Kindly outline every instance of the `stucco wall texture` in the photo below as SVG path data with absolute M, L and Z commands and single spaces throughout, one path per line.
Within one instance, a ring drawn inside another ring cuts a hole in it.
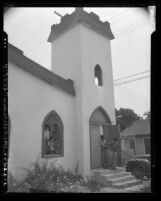
M 113 85 L 112 65 L 111 58 L 111 47 L 110 40 L 96 32 L 82 23 L 78 23 L 57 38 L 51 45 L 51 61 L 52 71 L 66 79 L 72 79 L 74 83 L 74 87 L 76 92 L 76 96 L 73 96 L 50 85 L 28 73 L 11 63 L 9 63 L 8 80 L 9 97 L 8 102 L 9 115 L 11 120 L 11 142 L 9 162 L 9 170 L 11 170 L 13 174 L 19 176 L 23 175 L 23 170 L 19 167 L 27 167 L 31 162 L 35 162 L 39 154 L 41 157 L 42 139 L 42 124 L 45 117 L 50 111 L 55 110 L 59 115 L 62 120 L 64 127 L 64 157 L 57 158 L 58 164 L 62 164 L 64 168 L 68 168 L 74 170 L 78 161 L 78 170 L 83 175 L 89 175 L 90 171 L 90 131 L 89 120 L 92 113 L 97 107 L 101 106 L 106 112 L 108 114 L 112 124 L 116 124 Z M 94 80 L 94 69 L 97 64 L 99 64 L 102 70 L 103 76 L 103 86 L 96 86 Z M 51 158 L 47 161 L 52 162 L 56 158 Z
M 114 95 L 113 88 L 113 77 L 112 72 L 111 51 L 111 47 L 110 40 L 96 32 L 82 23 L 79 23 L 58 37 L 52 44 L 52 68 L 55 73 L 68 79 L 72 79 L 74 82 L 76 93 L 75 101 L 76 107 L 76 121 L 77 133 L 76 131 L 77 139 L 77 156 L 79 159 L 79 165 L 81 173 L 88 176 L 90 169 L 90 149 L 89 120 L 92 113 L 98 106 L 102 106 L 110 117 L 112 124 L 116 124 L 115 117 Z M 94 69 L 97 64 L 99 64 L 102 70 L 103 76 L 103 87 L 95 85 L 94 78 Z
M 55 110 L 59 115 L 62 120 L 64 127 L 64 157 L 57 158 L 58 164 L 62 164 L 66 168 L 73 169 L 76 165 L 76 158 L 74 152 L 74 146 L 73 146 L 75 138 L 75 127 L 74 98 L 70 95 L 59 89 L 55 88 L 36 77 L 28 73 L 16 66 L 12 63 L 8 63 L 8 111 L 11 121 L 10 153 L 8 165 L 8 168 L 15 176 L 20 178 L 25 173 L 20 167 L 28 167 L 30 163 L 35 162 L 38 156 L 41 158 L 42 140 L 42 124 L 45 117 L 50 111 Z M 56 159 L 54 158 L 48 158 L 49 163 Z
M 142 137 L 137 136 L 135 139 L 136 144 L 135 142 L 136 155 L 142 155 L 146 154 L 145 151 L 144 138 Z

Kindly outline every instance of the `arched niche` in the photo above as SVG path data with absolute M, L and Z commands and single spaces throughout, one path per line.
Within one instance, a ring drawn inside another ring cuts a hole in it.
M 53 110 L 54 111 L 49 112 L 45 117 L 42 124 L 42 157 L 60 157 L 64 156 L 64 128 L 63 123 L 60 117 L 57 112 Z

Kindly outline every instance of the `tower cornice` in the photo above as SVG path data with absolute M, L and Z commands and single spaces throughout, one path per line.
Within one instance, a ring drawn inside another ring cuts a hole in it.
M 70 14 L 67 14 L 61 18 L 61 22 L 59 24 L 55 24 L 51 26 L 51 31 L 49 36 L 48 41 L 52 43 L 55 39 L 68 30 L 78 23 L 80 23 L 82 22 L 89 27 L 90 25 L 91 29 L 92 29 L 105 37 L 106 37 L 111 40 L 114 39 L 114 36 L 112 32 L 110 27 L 110 23 L 106 21 L 107 22 L 102 22 L 99 18 L 99 16 L 92 12 L 88 13 L 81 8 L 81 7 L 77 7 L 74 12 L 69 15 Z

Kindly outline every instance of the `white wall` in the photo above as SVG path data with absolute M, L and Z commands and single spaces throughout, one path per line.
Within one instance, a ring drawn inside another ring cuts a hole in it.
M 122 137 L 121 147 L 123 149 L 121 150 L 130 149 L 129 141 L 128 138 Z
M 141 155 L 145 154 L 144 143 L 144 138 L 142 137 L 136 136 L 135 139 L 136 155 Z
M 89 120 L 92 113 L 98 106 L 102 106 L 110 117 L 112 124 L 116 124 L 115 117 L 114 95 L 113 90 L 113 77 L 112 72 L 111 53 L 111 49 L 110 40 L 99 34 L 88 27 L 87 27 L 82 24 L 80 25 L 81 47 L 81 54 L 82 60 L 81 58 L 82 70 L 82 84 L 81 82 L 82 90 L 83 116 L 83 143 L 84 149 L 83 147 L 84 153 L 84 175 L 88 175 L 90 171 L 90 149 Z M 103 86 L 96 86 L 94 79 L 95 75 L 94 74 L 94 69 L 97 64 L 99 64 L 102 70 L 103 78 Z
M 57 38 L 52 44 L 52 70 L 57 74 L 67 79 L 71 79 L 74 81 L 74 85 L 76 93 L 75 102 L 73 106 L 75 113 L 76 127 L 77 129 L 75 135 L 76 135 L 75 148 L 75 152 L 77 156 L 79 169 L 80 172 L 83 173 L 83 155 L 82 134 L 83 130 L 82 113 L 82 91 L 81 84 L 82 80 L 81 69 L 81 61 L 80 30 L 80 26 L 78 23 L 77 25 L 72 28 L 71 28 Z
M 11 133 L 10 146 L 9 169 L 13 174 L 13 175 L 21 177 L 23 173 L 22 169 L 19 167 L 27 167 L 31 162 L 35 162 L 39 154 L 41 157 L 42 139 L 42 123 L 45 117 L 50 111 L 54 110 L 58 113 L 62 120 L 64 127 L 64 157 L 58 158 L 58 164 L 63 164 L 65 168 L 74 168 L 76 165 L 76 157 L 74 149 L 75 135 L 75 124 L 74 101 L 74 97 L 65 92 L 58 89 L 33 76 L 22 69 L 18 67 L 11 63 L 8 63 L 8 111 L 11 121 Z M 53 161 L 53 158 L 49 159 L 49 161 Z
M 77 137 L 76 144 L 76 151 L 79 162 L 79 168 L 80 172 L 84 175 L 88 175 L 90 168 L 90 157 L 89 124 L 89 118 L 92 113 L 98 106 L 102 106 L 108 114 L 112 122 L 112 124 L 116 124 L 115 117 L 114 95 L 113 92 L 112 69 L 111 58 L 111 48 L 110 41 L 106 38 L 80 23 L 73 27 L 68 30 L 57 38 L 52 44 L 52 70 L 56 73 L 68 79 L 69 78 L 73 80 L 76 92 L 75 103 L 75 113 L 77 122 L 76 125 L 77 130 L 76 133 Z M 101 66 L 103 73 L 103 87 L 95 86 L 94 77 L 94 68 L 97 63 Z

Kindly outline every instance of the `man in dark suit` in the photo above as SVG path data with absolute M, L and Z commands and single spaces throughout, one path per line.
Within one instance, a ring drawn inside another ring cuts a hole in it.
M 118 145 L 119 145 L 118 142 L 117 138 L 114 138 L 111 144 L 112 155 L 111 168 L 112 169 L 116 170 L 117 163 L 117 159 Z

